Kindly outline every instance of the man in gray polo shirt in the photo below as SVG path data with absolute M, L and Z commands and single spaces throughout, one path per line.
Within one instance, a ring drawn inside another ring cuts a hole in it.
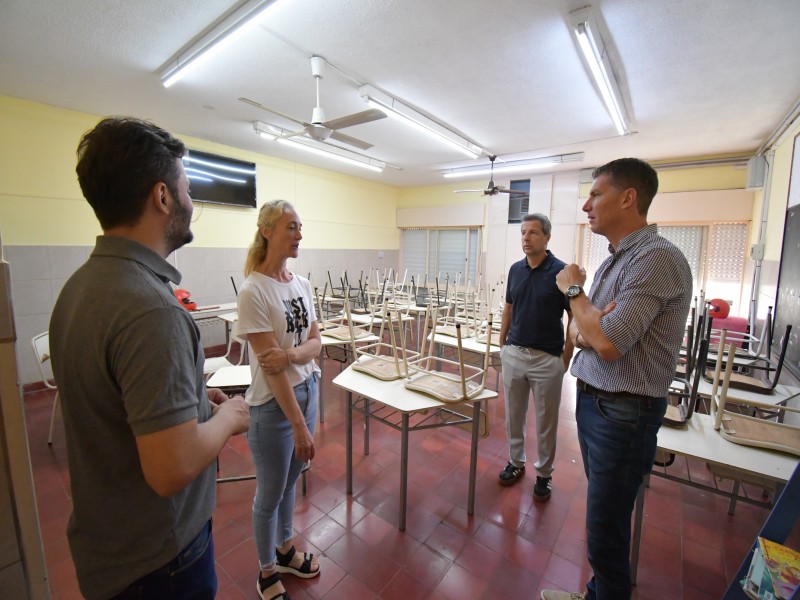
M 181 275 L 165 258 L 193 238 L 190 229 L 192 206 L 181 158 L 185 152 L 184 143 L 152 124 L 129 118 L 108 118 L 84 135 L 79 146 L 77 172 L 81 187 L 103 230 L 89 259 L 64 285 L 50 320 L 50 349 L 64 417 L 73 506 L 67 532 L 82 594 L 90 599 L 121 598 L 214 598 L 216 587 L 210 517 L 215 504 L 215 459 L 229 437 L 248 430 L 248 411 L 242 397 L 229 399 L 219 390 L 206 390 L 203 377 L 204 356 L 196 323 L 175 298 L 168 282 L 179 283 Z

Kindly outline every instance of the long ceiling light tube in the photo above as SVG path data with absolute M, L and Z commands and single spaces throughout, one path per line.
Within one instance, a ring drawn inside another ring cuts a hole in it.
M 389 116 L 420 132 L 461 152 L 471 158 L 476 158 L 482 154 L 483 149 L 449 129 L 422 114 L 393 97 L 380 91 L 367 83 L 358 90 L 361 95 L 370 107 L 380 110 Z
M 323 148 L 316 146 L 310 139 L 307 143 L 305 138 L 299 136 L 295 138 L 287 138 L 281 137 L 285 132 L 284 130 L 261 122 L 255 121 L 253 125 L 255 132 L 265 139 L 278 142 L 289 147 L 354 166 L 380 173 L 385 167 L 387 163 L 333 146 L 329 148 Z
M 586 7 L 572 13 L 574 21 L 574 32 L 586 63 L 597 85 L 604 103 L 620 136 L 629 133 L 628 120 L 617 82 L 614 76 L 610 61 L 596 23 L 592 17 L 590 8 Z
M 530 159 L 511 161 L 500 163 L 496 163 L 493 169 L 486 165 L 463 167 L 458 167 L 443 171 L 444 178 L 455 178 L 495 174 L 516 173 L 552 167 L 568 162 L 583 161 L 584 153 L 582 152 L 574 153 Z
M 240 36 L 257 22 L 266 12 L 275 10 L 277 5 L 287 2 L 287 0 L 251 0 L 246 2 L 220 22 L 201 35 L 195 42 L 180 50 L 160 69 L 159 74 L 163 85 L 168 88 L 211 56 Z

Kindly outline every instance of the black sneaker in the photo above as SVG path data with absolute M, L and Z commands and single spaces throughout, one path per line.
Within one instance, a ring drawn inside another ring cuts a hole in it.
M 551 485 L 552 477 L 545 477 L 537 476 L 536 482 L 534 486 L 533 495 L 534 500 L 540 502 L 549 501 L 551 494 Z
M 507 486 L 513 485 L 515 483 L 525 474 L 525 466 L 518 467 L 509 462 L 504 469 L 499 475 L 499 481 L 500 485 Z

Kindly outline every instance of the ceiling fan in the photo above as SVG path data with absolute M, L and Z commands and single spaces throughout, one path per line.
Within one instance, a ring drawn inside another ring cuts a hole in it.
M 454 191 L 458 193 L 463 192 L 481 192 L 485 195 L 492 196 L 501 193 L 512 195 L 528 195 L 529 192 L 522 190 L 514 190 L 495 184 L 493 180 L 493 166 L 497 156 L 495 155 L 488 156 L 490 163 L 490 179 L 487 188 L 482 190 L 478 190 L 474 189 L 470 190 L 463 189 Z
M 323 58 L 318 56 L 312 56 L 310 60 L 312 73 L 316 82 L 316 106 L 312 112 L 311 122 L 302 121 L 271 108 L 265 106 L 253 100 L 242 97 L 239 100 L 250 105 L 267 111 L 293 122 L 303 126 L 299 131 L 277 134 L 278 137 L 287 138 L 299 136 L 306 136 L 314 140 L 321 142 L 331 139 L 364 150 L 371 148 L 371 144 L 339 132 L 338 130 L 357 125 L 366 123 L 385 118 L 386 114 L 377 109 L 370 109 L 328 121 L 326 121 L 324 112 L 320 105 L 319 82 L 324 76 L 324 71 L 327 64 Z

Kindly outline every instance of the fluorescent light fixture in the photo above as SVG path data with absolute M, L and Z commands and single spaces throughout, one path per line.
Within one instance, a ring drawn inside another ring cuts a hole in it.
M 316 147 L 309 144 L 291 139 L 278 137 L 277 141 L 282 144 L 320 156 L 379 173 L 384 169 L 385 163 L 353 153 L 351 153 L 343 149 L 340 150 L 333 147 L 329 150 Z M 341 154 L 345 152 L 353 155 L 352 157 Z
M 345 149 L 330 145 L 323 147 L 319 143 L 302 136 L 298 136 L 290 138 L 282 137 L 287 132 L 280 128 L 257 121 L 253 123 L 254 131 L 266 139 L 273 141 L 326 158 L 380 173 L 385 168 L 386 163 Z
M 401 102 L 397 99 L 376 89 L 367 83 L 358 90 L 360 94 L 371 108 L 375 108 L 387 114 L 391 118 L 397 119 L 406 125 L 435 139 L 461 152 L 471 158 L 476 158 L 482 154 L 483 149 L 449 129 Z
M 596 22 L 589 6 L 570 13 L 574 26 L 574 32 L 586 63 L 600 91 L 603 101 L 606 106 L 619 135 L 624 135 L 630 132 L 625 107 L 601 36 Z
M 517 173 L 552 167 L 559 165 L 566 162 L 573 162 L 583 160 L 584 154 L 582 151 L 577 153 L 566 154 L 530 159 L 526 159 L 503 162 L 495 162 L 493 170 L 490 166 L 483 165 L 453 168 L 442 172 L 445 178 L 455 178 L 477 176 L 495 174 L 504 174 Z
M 177 81 L 211 56 L 240 36 L 257 22 L 266 12 L 275 10 L 278 5 L 288 0 L 250 0 L 245 2 L 229 15 L 217 24 L 208 28 L 195 42 L 177 52 L 161 69 L 159 73 L 163 85 L 168 88 Z
M 256 120 L 253 125 L 255 132 L 263 138 L 269 141 L 273 141 L 277 139 L 279 132 L 273 132 L 272 127 Z

